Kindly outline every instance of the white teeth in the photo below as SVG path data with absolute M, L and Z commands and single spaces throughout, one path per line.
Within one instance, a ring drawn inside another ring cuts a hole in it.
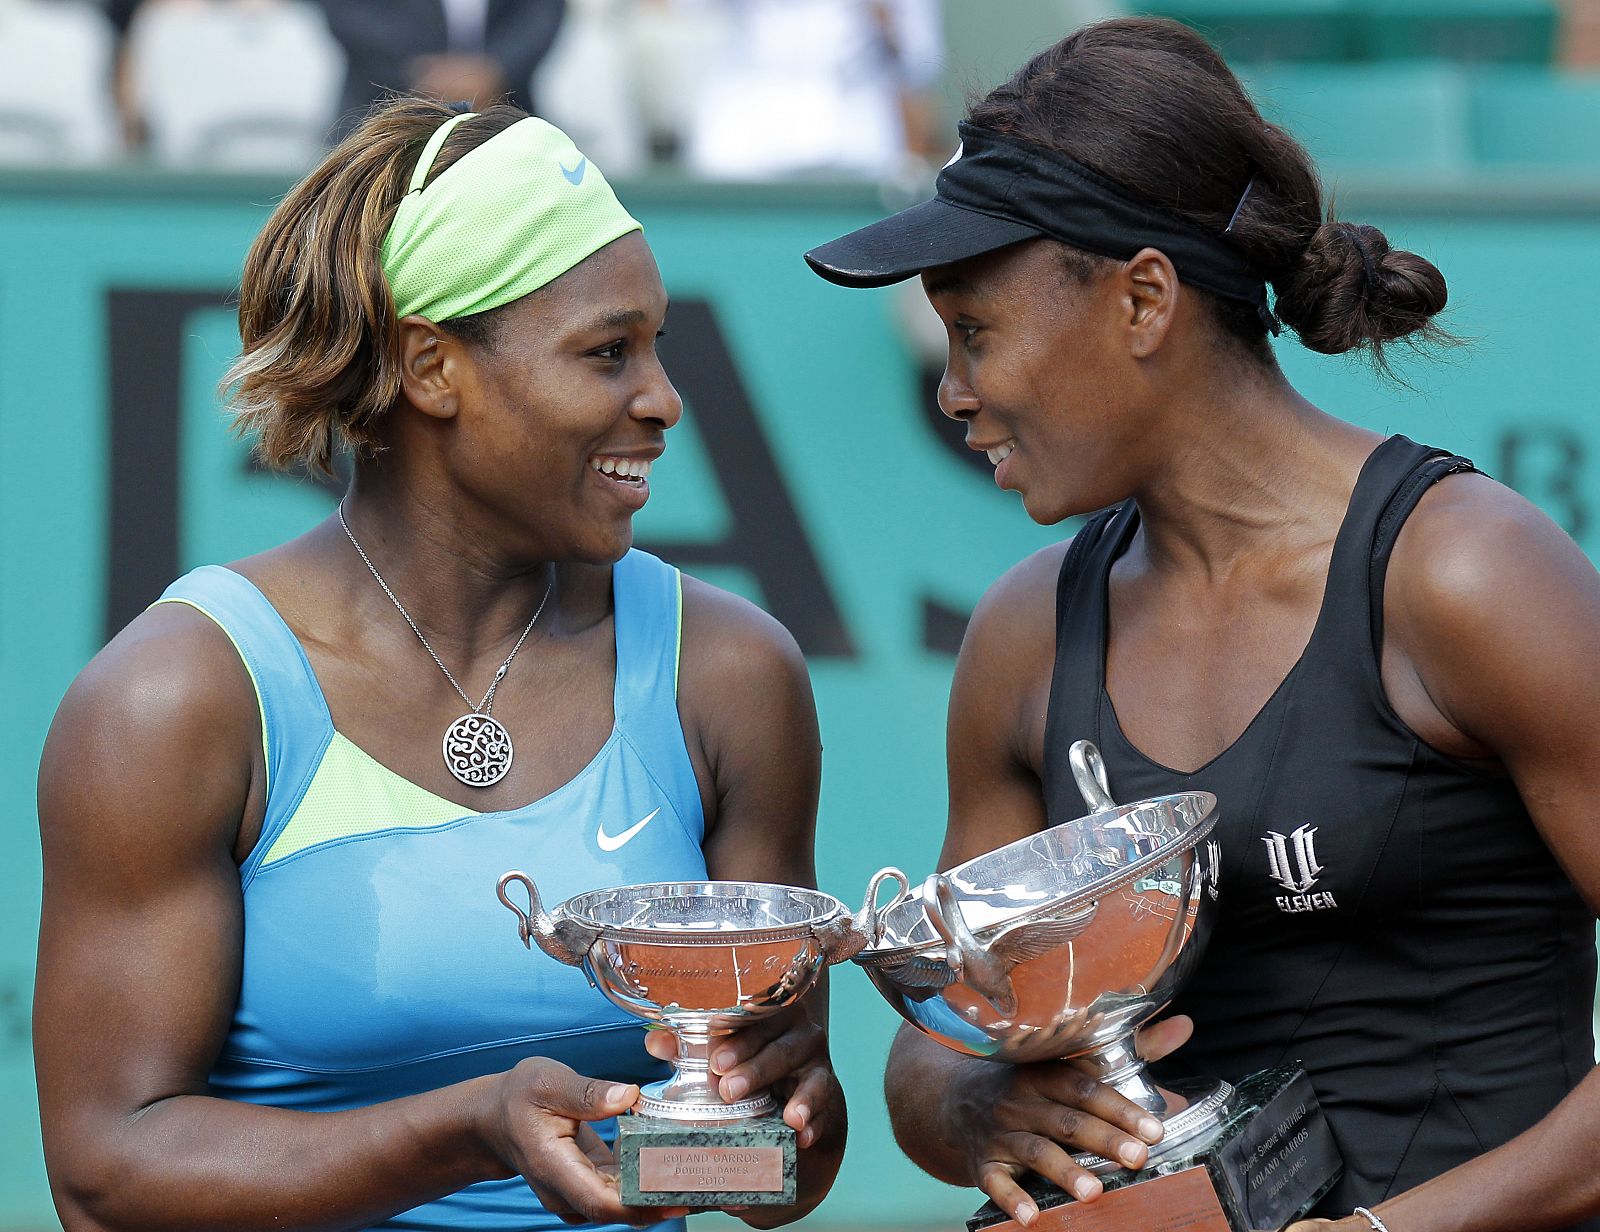
M 987 451 L 987 455 L 992 464 L 997 466 L 1015 449 L 1016 443 L 1013 439 L 998 447 Z
M 605 474 L 623 478 L 646 478 L 650 473 L 652 465 L 651 460 L 610 457 L 592 457 L 589 462 L 592 468 Z

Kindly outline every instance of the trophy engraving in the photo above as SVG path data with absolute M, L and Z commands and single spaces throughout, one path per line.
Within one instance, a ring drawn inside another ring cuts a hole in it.
M 582 968 L 592 985 L 622 1010 L 675 1031 L 679 1050 L 670 1078 L 645 1086 L 633 1112 L 619 1119 L 617 1153 L 622 1200 L 633 1206 L 711 1206 L 791 1205 L 795 1200 L 795 1136 L 770 1093 L 762 1091 L 728 1104 L 720 1098 L 708 1064 L 716 1039 L 798 1002 L 827 966 L 853 957 L 878 937 L 882 910 L 875 904 L 882 883 L 895 880 L 899 890 L 889 907 L 905 898 L 909 887 L 903 875 L 888 869 L 872 878 L 863 906 L 853 916 L 839 900 L 820 891 L 768 883 L 703 881 L 644 884 L 589 891 L 545 911 L 533 880 L 519 870 L 505 873 L 496 885 L 500 901 L 517 916 L 520 938 L 561 962 Z M 512 885 L 524 887 L 529 905 L 523 908 L 510 895 Z
M 1134 1048 L 1134 1033 L 1165 1009 L 1195 967 L 1209 934 L 1219 894 L 1215 796 L 1196 790 L 1120 805 L 1110 795 L 1103 761 L 1092 743 L 1078 741 L 1068 758 L 1090 813 L 937 873 L 880 912 L 876 938 L 854 958 L 904 1019 L 945 1046 L 969 1056 L 1014 1063 L 1069 1059 L 1161 1119 L 1165 1134 L 1136 1173 L 1093 1153 L 1074 1154 L 1076 1163 L 1101 1176 L 1107 1192 L 1097 1203 L 1081 1204 L 1035 1177 L 1027 1184 L 1047 1228 L 1120 1230 L 1166 1227 L 1161 1212 L 1211 1212 L 1192 1226 L 1231 1232 L 1275 1232 L 1308 1210 L 1338 1178 L 1340 1160 L 1305 1074 L 1292 1066 L 1266 1071 L 1234 1085 L 1219 1079 L 1186 1079 L 1158 1089 Z M 973 1230 L 1007 1222 L 991 1203 L 968 1221 Z

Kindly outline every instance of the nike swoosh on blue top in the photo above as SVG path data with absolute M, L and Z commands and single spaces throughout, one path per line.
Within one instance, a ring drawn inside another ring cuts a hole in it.
M 586 156 L 580 158 L 579 162 L 574 168 L 570 169 L 558 162 L 563 175 L 569 183 L 575 186 L 582 182 L 587 168 L 587 161 Z
M 614 851 L 625 845 L 651 821 L 660 811 L 659 807 L 616 836 L 607 835 L 602 822 L 597 828 L 596 839 L 601 849 L 608 852 Z

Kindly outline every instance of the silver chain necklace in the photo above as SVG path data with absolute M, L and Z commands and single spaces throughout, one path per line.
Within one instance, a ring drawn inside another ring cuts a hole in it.
M 509 732 L 491 713 L 497 689 L 541 614 L 553 588 L 553 575 L 536 610 L 508 656 L 499 667 L 482 701 L 475 705 L 434 649 L 382 576 L 349 527 L 342 500 L 338 507 L 338 516 L 345 533 L 375 579 L 455 690 L 471 709 L 449 725 L 443 738 L 442 749 L 447 768 L 461 783 L 474 787 L 487 787 L 501 780 L 510 769 L 514 750 Z

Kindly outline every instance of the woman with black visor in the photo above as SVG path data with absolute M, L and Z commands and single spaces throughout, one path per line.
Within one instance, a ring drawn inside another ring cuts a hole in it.
M 1321 186 L 1303 149 L 1260 116 L 1214 49 L 1174 23 L 1127 19 L 1086 27 L 1043 53 L 973 107 L 934 199 L 807 254 L 819 274 L 847 286 L 881 286 L 918 274 L 950 337 L 940 402 L 1040 524 L 1092 513 L 1076 537 L 1021 562 L 993 586 L 974 615 L 957 666 L 949 723 L 950 812 L 941 868 L 1081 814 L 1066 751 L 1081 736 L 1098 743 L 1120 800 L 1202 788 L 1220 798 L 1220 911 L 1208 951 L 1167 1018 L 1140 1040 L 1159 1073 L 1192 1072 L 1233 1079 L 1284 1061 L 1307 1068 L 1344 1159 L 1343 1177 L 1300 1231 L 1493 1232 L 1600 1228 L 1600 1080 L 1593 1076 L 1594 904 L 1600 901 L 1600 832 L 1591 819 L 1600 743 L 1600 578 L 1573 542 L 1523 499 L 1446 452 L 1354 427 L 1309 404 L 1282 376 L 1267 337 L 1284 325 L 1312 350 L 1336 354 L 1429 336 L 1447 293 L 1440 271 L 1369 227 L 1324 218 Z M 1152 1116 L 1062 1062 L 1011 1066 L 960 1057 L 907 1027 L 889 1059 L 888 1098 L 902 1146 L 933 1176 L 982 1189 L 1023 1224 L 1038 1216 L 1017 1177 L 1034 1170 L 1089 1202 L 1102 1188 L 1069 1154 L 1087 1149 L 1138 1166 L 1162 1131 Z

